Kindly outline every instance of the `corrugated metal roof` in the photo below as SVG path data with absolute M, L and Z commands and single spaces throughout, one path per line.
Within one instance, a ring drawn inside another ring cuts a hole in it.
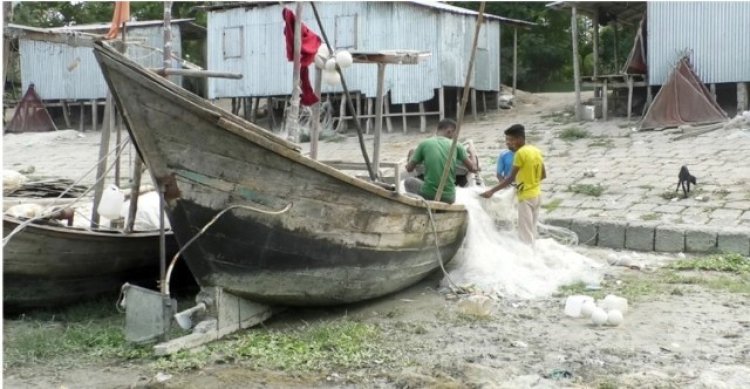
M 68 26 L 53 28 L 49 29 L 53 31 L 67 31 L 65 30 L 82 31 L 109 30 L 112 22 L 104 22 L 102 23 L 97 23 L 77 25 Z M 127 28 L 140 27 L 148 27 L 161 25 L 165 24 L 163 20 L 154 20 L 150 21 L 127 21 Z M 171 24 L 178 24 L 191 22 L 196 19 L 191 18 L 185 18 L 181 19 L 175 19 L 171 20 Z
M 723 2 L 648 2 L 648 48 L 647 55 L 649 71 L 649 84 L 660 85 L 664 83 L 673 67 L 685 52 L 689 52 L 690 61 L 699 78 L 705 83 L 750 82 L 750 2 Z

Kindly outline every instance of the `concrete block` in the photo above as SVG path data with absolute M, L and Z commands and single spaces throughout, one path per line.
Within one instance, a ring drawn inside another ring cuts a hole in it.
M 593 246 L 597 246 L 597 230 L 598 230 L 596 222 L 590 220 L 584 219 L 572 219 L 570 225 L 570 229 L 578 235 L 579 244 L 584 244 Z
M 717 230 L 707 226 L 701 227 L 690 227 L 685 230 L 685 248 L 686 252 L 713 252 L 717 250 L 717 239 L 718 235 Z
M 685 252 L 685 234 L 684 227 L 678 227 L 671 225 L 660 225 L 655 230 L 655 245 L 654 250 L 658 252 Z
M 547 217 L 540 221 L 544 224 L 569 229 L 570 229 L 571 219 L 567 218 L 551 217 Z
M 599 223 L 598 230 L 598 239 L 597 246 L 617 249 L 623 249 L 625 246 L 625 233 L 627 224 L 624 222 L 617 222 L 603 221 Z
M 654 251 L 655 245 L 655 232 L 657 225 L 653 223 L 630 222 L 627 226 L 625 236 L 625 248 L 633 250 L 646 251 Z
M 718 241 L 717 246 L 719 251 L 724 252 L 740 254 L 746 256 L 750 255 L 750 229 L 732 228 L 734 229 L 724 228 L 718 231 Z

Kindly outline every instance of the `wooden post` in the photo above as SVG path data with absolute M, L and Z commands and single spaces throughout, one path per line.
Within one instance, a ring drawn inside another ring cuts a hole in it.
M 341 95 L 339 123 L 336 129 L 337 132 L 344 131 L 347 129 L 345 116 L 346 116 L 346 108 L 347 100 L 346 95 L 342 93 Z
M 737 114 L 741 114 L 748 109 L 748 89 L 747 84 L 743 82 L 739 82 L 737 85 Z
M 115 131 L 116 139 L 115 146 L 116 144 L 117 149 L 115 157 L 115 185 L 119 188 L 120 186 L 121 168 L 120 164 L 121 160 L 119 151 L 122 146 L 120 146 L 121 140 L 121 132 L 116 119 L 118 112 L 116 111 L 116 107 L 111 97 L 108 102 L 111 106 L 109 112 L 110 110 L 109 121 L 109 127 Z
M 406 112 L 406 104 L 401 104 L 402 110 L 401 109 L 402 115 L 402 127 L 403 133 L 407 133 L 408 126 Z
M 471 91 L 471 95 L 472 115 L 475 122 L 478 121 L 477 104 L 476 88 L 472 88 Z
M 603 80 L 602 97 L 602 112 L 603 120 L 606 121 L 608 120 L 608 81 L 606 78 Z
M 80 132 L 84 132 L 85 111 L 85 102 L 83 101 L 81 101 L 80 106 L 80 111 L 79 130 Z
M 140 187 L 142 176 L 142 162 L 138 153 L 136 152 L 133 167 L 132 176 L 131 191 L 130 189 L 131 197 L 128 213 L 128 222 L 126 228 L 126 232 L 132 232 L 134 227 L 135 217 L 137 209 L 137 200 L 140 194 Z
M 443 86 L 442 85 L 439 89 L 438 93 L 439 111 L 439 119 L 441 120 L 445 119 L 445 91 Z
M 487 112 L 486 95 L 487 94 L 483 91 L 481 92 L 483 107 L 483 111 L 482 109 L 483 114 L 486 114 Z
M 357 92 L 356 95 L 356 112 L 358 117 L 357 121 L 359 126 L 361 127 L 362 104 L 361 100 L 362 96 L 361 92 Z
M 571 31 L 573 55 L 574 78 L 575 96 L 575 117 L 577 121 L 581 121 L 581 101 L 580 80 L 581 78 L 580 71 L 578 45 L 577 10 L 574 5 L 571 10 Z
M 616 20 L 614 22 L 613 20 L 614 41 L 614 55 L 615 71 L 619 70 L 618 49 L 619 42 L 618 35 L 618 24 Z
M 258 117 L 258 113 L 260 102 L 260 97 L 252 97 L 253 108 L 252 109 L 252 114 L 251 118 L 253 122 L 257 121 Z
M 630 121 L 632 109 L 633 91 L 633 77 L 629 75 L 628 77 L 627 75 L 628 93 L 627 114 L 627 119 L 629 123 Z
M 94 200 L 91 219 L 91 228 L 97 228 L 99 224 L 100 218 L 97 209 L 100 203 L 103 193 L 107 162 L 107 157 L 109 149 L 110 137 L 110 126 L 102 128 L 100 143 L 99 154 L 96 178 L 96 182 L 94 192 Z M 111 100 L 112 98 L 109 92 L 107 99 Z M 93 106 L 96 107 L 95 103 Z
M 390 114 L 390 98 L 388 93 L 384 97 L 384 103 L 383 101 L 384 106 L 383 109 L 387 116 L 386 115 L 386 120 L 387 132 L 390 133 L 393 131 L 393 127 L 392 120 Z
M 599 58 L 599 15 L 598 10 L 594 13 L 592 22 L 593 26 L 593 77 L 595 80 L 598 76 Z
M 289 108 L 286 118 L 286 126 L 289 140 L 295 143 L 299 143 L 299 124 L 300 96 L 301 92 L 300 83 L 301 55 L 301 26 L 303 3 L 298 1 L 296 4 L 294 30 L 293 74 L 293 80 L 291 100 Z
M 463 114 L 459 111 L 461 111 L 462 91 L 459 89 L 457 89 L 456 109 L 456 116 L 455 114 L 456 119 Z
M 518 28 L 514 28 L 513 31 L 514 35 L 513 36 L 513 66 L 512 95 L 515 96 L 517 87 L 517 46 L 518 48 L 517 41 L 517 36 Z
M 98 129 L 98 107 L 96 98 L 91 100 L 92 121 L 92 131 L 97 131 Z
M 318 98 L 318 102 L 313 106 L 312 111 L 310 131 L 310 158 L 317 160 L 318 154 L 319 138 L 321 130 L 320 121 L 320 117 L 322 102 L 321 98 L 322 80 L 322 70 L 316 67 L 315 68 L 315 76 L 314 93 Z
M 274 132 L 275 122 L 273 104 L 273 97 L 269 96 L 268 98 L 267 96 L 267 111 L 268 119 L 269 131 Z
M 380 154 L 380 148 L 383 117 L 382 118 L 383 110 L 383 100 L 384 86 L 385 64 L 381 63 L 378 63 L 377 84 L 375 123 L 374 139 L 373 158 L 372 168 L 375 173 L 379 172 Z
M 426 122 L 425 109 L 424 102 L 420 102 L 419 104 L 420 118 L 420 132 L 425 132 L 426 130 Z
M 68 129 L 72 128 L 70 114 L 70 109 L 68 104 L 67 101 L 63 100 L 62 103 L 62 108 L 63 112 L 64 120 Z
M 717 98 L 716 93 L 716 85 L 715 83 L 711 83 L 710 86 L 710 92 L 712 97 L 715 102 Z
M 369 134 L 373 122 L 371 118 L 368 116 L 371 116 L 373 112 L 373 103 L 372 98 L 366 98 L 366 105 L 367 115 L 368 117 L 365 122 L 365 134 Z

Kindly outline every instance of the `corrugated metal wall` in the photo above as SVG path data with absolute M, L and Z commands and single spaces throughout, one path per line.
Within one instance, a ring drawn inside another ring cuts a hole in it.
M 392 104 L 415 103 L 431 99 L 440 86 L 463 86 L 473 36 L 475 16 L 454 14 L 398 2 L 322 2 L 316 4 L 329 40 L 335 46 L 337 21 L 340 29 L 355 16 L 356 51 L 373 51 L 395 49 L 423 50 L 433 53 L 429 59 L 418 65 L 386 65 L 385 90 L 390 90 Z M 208 12 L 208 68 L 212 70 L 238 72 L 244 75 L 243 80 L 209 79 L 209 98 L 252 96 L 278 96 L 291 94 L 292 74 L 292 63 L 286 60 L 281 5 L 256 8 L 236 8 Z M 488 30 L 486 49 L 477 56 L 476 72 L 478 84 L 477 90 L 499 90 L 499 21 L 488 21 L 483 28 Z M 347 85 L 351 91 L 360 91 L 368 97 L 376 97 L 377 65 L 356 64 L 345 71 Z M 222 42 L 225 30 L 234 27 L 242 27 L 242 58 L 226 58 Z M 319 30 L 310 7 L 304 7 L 303 22 L 318 34 Z M 342 88 L 323 85 L 323 93 L 340 92 Z M 444 36 L 452 36 L 453 42 L 446 43 Z
M 59 43 L 20 39 L 19 49 L 21 61 L 21 73 L 22 85 L 24 92 L 32 82 L 37 92 L 43 100 L 82 100 L 106 98 L 107 86 L 91 48 L 73 47 Z M 162 27 L 133 28 L 128 30 L 129 39 L 144 39 L 143 44 L 158 48 L 163 48 Z M 163 62 L 161 53 L 141 48 L 129 47 L 128 55 L 142 65 L 150 67 L 161 67 Z M 178 25 L 173 25 L 173 50 L 181 54 L 181 43 Z M 181 77 L 175 77 L 171 80 L 177 83 L 181 82 Z
M 682 53 L 688 50 L 692 52 L 690 58 L 694 68 L 703 83 L 750 82 L 750 2 L 648 2 L 648 50 L 649 82 L 653 85 L 661 85 L 666 81 L 670 72 Z

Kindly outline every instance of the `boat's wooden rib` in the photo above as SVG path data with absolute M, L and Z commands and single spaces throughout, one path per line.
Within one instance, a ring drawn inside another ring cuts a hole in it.
M 351 176 L 301 154 L 298 147 L 253 124 L 220 109 L 148 71 L 101 43 L 96 43 L 95 53 L 133 140 L 156 181 L 167 188 L 168 213 L 178 242 L 183 245 L 218 213 L 232 205 L 244 205 L 276 211 L 292 203 L 288 213 L 272 215 L 245 209 L 233 209 L 222 216 L 184 252 L 184 258 L 201 286 L 218 286 L 234 294 L 260 302 L 291 305 L 332 304 L 358 301 L 383 295 L 413 284 L 438 267 L 435 241 L 428 211 L 428 203 L 436 223 L 438 244 L 442 257 L 447 261 L 453 257 L 463 241 L 467 225 L 467 213 L 463 206 L 414 199 Z

